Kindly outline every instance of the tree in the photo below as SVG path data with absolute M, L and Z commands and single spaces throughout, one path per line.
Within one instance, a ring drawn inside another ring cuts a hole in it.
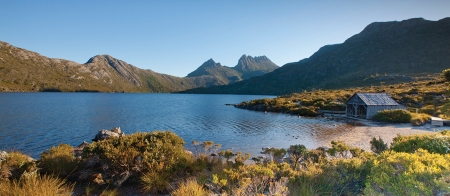
M 293 162 L 294 164 L 294 168 L 297 169 L 299 161 L 300 162 L 306 156 L 308 152 L 307 148 L 303 145 L 302 144 L 298 144 L 296 145 L 292 145 L 288 148 L 287 152 L 290 158 Z

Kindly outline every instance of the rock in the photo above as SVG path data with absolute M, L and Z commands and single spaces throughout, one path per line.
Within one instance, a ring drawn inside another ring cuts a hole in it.
M 184 150 L 184 151 L 187 156 L 194 157 L 194 155 L 192 151 Z
M 111 131 L 115 133 L 119 133 L 118 134 L 122 133 L 120 127 L 114 127 L 116 128 L 112 128 Z
M 99 131 L 95 137 L 92 141 L 99 141 L 112 137 L 121 137 L 125 135 L 122 131 L 121 133 L 120 127 L 116 127 L 109 130 L 99 130 Z
M 124 182 L 132 175 L 132 173 L 128 171 L 126 171 L 122 173 L 118 176 L 118 179 L 114 181 L 113 185 L 117 187 L 120 187 L 123 183 Z
M 5 151 L 0 151 L 0 162 L 6 160 L 6 159 L 8 155 L 9 154 Z
M 73 148 L 74 152 L 74 156 L 76 157 L 81 156 L 84 148 L 90 145 L 88 142 L 84 141 L 83 140 L 83 144 L 82 142 L 79 146 Z

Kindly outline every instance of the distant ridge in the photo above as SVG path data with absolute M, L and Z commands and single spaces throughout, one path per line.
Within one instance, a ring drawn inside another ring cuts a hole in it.
M 237 65 L 233 69 L 241 73 L 242 73 L 242 79 L 245 80 L 255 76 L 260 76 L 273 71 L 278 68 L 278 66 L 265 56 L 257 56 L 253 58 L 252 56 L 248 56 L 244 54 L 239 60 Z
M 359 33 L 347 39 L 344 43 L 324 46 L 308 58 L 293 63 L 289 63 L 265 75 L 225 86 L 189 90 L 188 93 L 222 93 L 245 94 L 265 94 L 280 95 L 314 89 L 331 89 L 405 82 L 410 82 L 421 76 L 425 77 L 430 74 L 438 74 L 444 69 L 450 68 L 450 18 L 445 18 L 438 21 L 429 21 L 422 18 L 415 18 L 402 21 L 384 22 L 375 22 L 370 24 Z
M 261 56 L 257 57 L 248 56 L 244 54 L 238 61 L 237 65 L 234 67 L 229 67 L 223 66 L 219 63 L 216 63 L 212 58 L 202 64 L 199 68 L 187 75 L 187 77 L 212 76 L 219 79 L 219 84 L 224 85 L 248 79 L 255 76 L 260 76 L 273 71 L 279 67 L 265 56 Z
M 13 46 L 5 42 L 0 42 L 0 92 L 10 91 L 15 92 L 25 91 L 26 92 L 46 91 L 83 92 L 174 92 L 181 91 L 193 88 L 206 87 L 217 85 L 224 85 L 241 80 L 239 77 L 235 77 L 236 73 L 229 75 L 223 73 L 218 75 L 210 74 L 182 78 L 138 68 L 121 60 L 115 58 L 108 55 L 96 55 L 83 64 L 65 60 L 45 57 L 35 52 L 30 51 Z M 224 67 L 210 59 L 203 67 L 207 70 L 212 69 L 220 69 Z M 209 67 L 208 63 L 212 63 Z

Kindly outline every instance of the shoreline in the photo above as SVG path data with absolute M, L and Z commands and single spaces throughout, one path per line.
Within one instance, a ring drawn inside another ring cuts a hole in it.
M 444 130 L 449 130 L 450 128 L 445 126 L 439 127 L 435 127 L 428 123 L 422 126 L 413 126 L 409 123 L 394 124 L 392 123 L 382 123 L 361 119 L 351 119 L 358 124 L 345 132 L 329 137 L 326 142 L 321 145 L 331 147 L 331 141 L 342 141 L 351 146 L 360 148 L 370 152 L 370 142 L 373 137 L 380 138 L 386 143 L 390 146 L 394 138 L 398 135 L 410 135 L 417 134 L 432 133 Z

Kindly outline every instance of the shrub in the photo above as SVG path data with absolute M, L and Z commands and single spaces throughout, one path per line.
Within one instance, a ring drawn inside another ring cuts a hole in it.
M 224 157 L 222 158 L 226 159 L 226 162 L 228 162 L 230 158 L 231 158 L 236 155 L 230 150 L 228 149 L 225 151 L 221 151 L 219 154 L 219 156 Z
M 294 164 L 293 166 L 296 170 L 300 161 L 305 159 L 305 158 L 308 153 L 308 151 L 304 145 L 292 145 L 288 148 L 287 152 L 291 160 Z
M 75 170 L 79 163 L 74 156 L 73 149 L 70 145 L 66 144 L 61 144 L 56 147 L 52 147 L 41 154 L 41 158 L 39 166 L 43 169 L 41 170 L 46 173 L 64 177 L 67 176 Z
M 17 179 L 25 172 L 32 172 L 37 170 L 36 165 L 34 161 L 29 156 L 16 151 L 13 151 L 8 153 L 8 154 L 3 161 L 0 161 L 0 180 L 5 179 L 3 178 L 13 179 Z
M 387 151 L 378 156 L 376 160 L 374 160 L 365 184 L 366 186 L 364 193 L 367 195 L 437 195 L 442 192 L 447 193 L 450 191 L 450 183 L 447 178 L 450 174 L 450 156 L 431 153 L 425 150 L 420 149 L 413 153 L 394 152 L 394 151 L 389 152 Z
M 388 145 L 379 137 L 379 139 L 376 139 L 374 136 L 370 142 L 371 146 L 371 150 L 375 153 L 378 154 L 388 149 Z
M 135 179 L 144 174 L 141 180 L 144 186 L 160 185 L 162 187 L 152 187 L 145 190 L 167 190 L 166 186 L 171 179 L 180 172 L 186 169 L 188 165 L 188 159 L 183 147 L 184 143 L 183 139 L 179 137 L 175 134 L 169 131 L 162 132 L 158 131 L 149 133 L 137 133 L 118 138 L 111 138 L 93 143 L 84 149 L 83 156 L 86 160 L 96 160 L 97 163 L 91 168 L 94 172 L 101 173 L 105 182 L 119 186 L 129 178 Z M 156 182 L 145 180 L 152 177 L 164 182 Z
M 306 155 L 306 160 L 310 162 L 316 163 L 320 163 L 326 160 L 326 150 L 324 148 L 320 147 L 319 148 L 311 150 L 310 149 Z
M 368 159 L 356 158 L 352 158 L 350 159 L 335 159 L 318 164 L 310 163 L 305 167 L 306 169 L 300 171 L 299 175 L 295 176 L 289 185 L 292 195 L 341 195 L 345 193 L 344 195 L 358 195 L 363 185 L 363 180 L 369 172 L 370 166 Z
M 332 141 L 331 144 L 332 144 L 332 148 L 328 149 L 328 151 L 327 151 L 330 155 L 335 156 L 337 152 L 338 153 L 342 153 L 350 149 L 350 147 L 348 145 L 341 141 Z
M 406 110 L 400 109 L 394 109 L 392 110 L 384 110 L 380 111 L 375 115 L 373 117 L 374 120 L 382 122 L 395 123 L 409 123 L 412 117 L 410 112 Z
M 285 155 L 287 153 L 285 149 L 283 148 L 280 149 L 276 148 L 267 148 L 261 153 L 269 155 L 270 161 L 274 161 L 276 163 L 280 163 L 282 162 Z
M 25 173 L 21 178 L 16 180 L 10 181 L 0 181 L 0 191 L 1 189 L 0 195 L 8 196 L 23 195 L 34 195 L 38 196 L 57 195 L 67 195 L 69 196 L 73 194 L 74 184 L 68 184 L 63 180 L 56 177 L 51 176 L 47 175 L 42 176 L 42 177 L 35 173 Z
M 275 175 L 274 171 L 270 168 L 262 165 L 247 165 L 245 166 L 241 166 L 236 169 L 224 169 L 224 171 L 227 175 L 228 178 L 227 183 L 228 189 L 233 191 L 233 195 L 252 195 L 263 194 L 264 190 L 269 187 L 269 183 L 274 179 Z
M 235 164 L 236 166 L 240 166 L 244 165 L 244 162 L 250 158 L 251 158 L 251 155 L 248 153 L 243 153 L 239 151 L 235 154 Z
M 441 76 L 445 78 L 446 81 L 450 81 L 450 69 L 446 69 L 442 71 Z
M 450 131 L 443 131 L 438 133 L 430 134 L 418 134 L 406 136 L 398 136 L 393 138 L 393 142 L 391 145 L 391 149 L 397 152 L 403 152 L 412 153 L 420 149 L 424 149 L 431 153 L 447 154 L 450 153 Z
M 206 190 L 200 185 L 199 185 L 195 179 L 189 179 L 184 182 L 180 184 L 178 188 L 171 193 L 171 195 L 176 196 L 185 196 L 189 195 L 196 196 L 205 196 L 209 195 L 209 192 Z
M 346 109 L 346 105 L 344 103 L 340 102 L 331 102 L 327 104 L 322 107 L 321 108 L 321 109 L 326 110 L 342 111 Z
M 413 126 L 419 126 L 424 125 L 427 121 L 431 120 L 431 116 L 429 114 L 421 113 L 411 113 L 411 115 L 412 117 L 410 121 Z

